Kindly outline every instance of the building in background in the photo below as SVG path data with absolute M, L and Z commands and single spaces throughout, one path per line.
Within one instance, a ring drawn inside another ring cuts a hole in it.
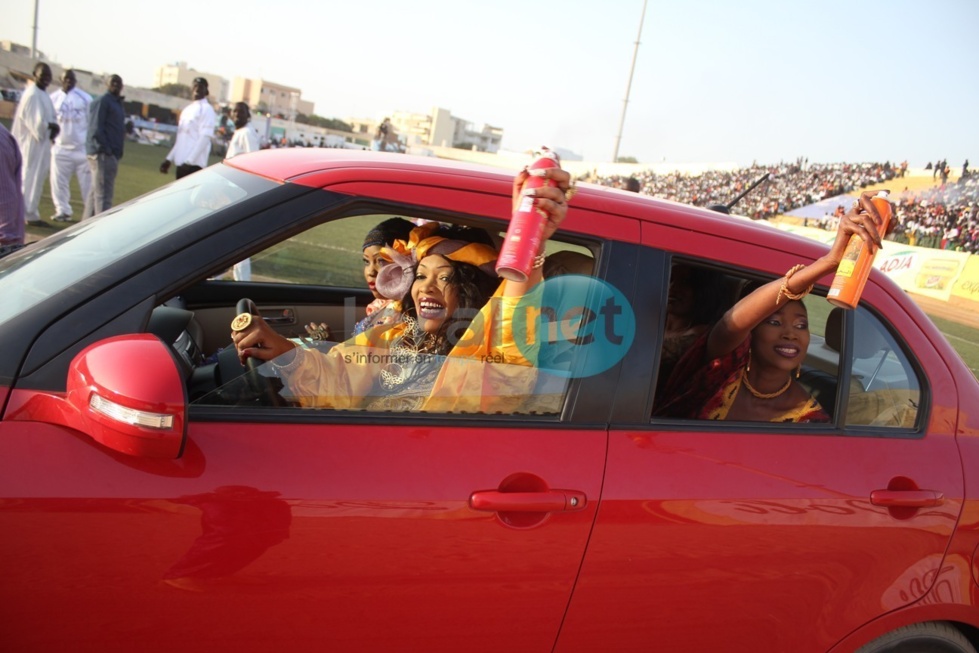
M 299 114 L 310 116 L 314 114 L 314 103 L 303 99 L 301 89 L 284 85 L 258 78 L 235 77 L 232 81 L 230 91 L 229 102 L 245 102 L 253 111 L 263 113 L 270 113 L 274 116 L 292 120 Z
M 228 103 L 230 86 L 228 80 L 218 74 L 201 71 L 188 67 L 186 62 L 179 61 L 173 64 L 161 66 L 156 69 L 154 76 L 154 87 L 160 87 L 169 84 L 179 84 L 189 87 L 193 87 L 193 78 L 202 77 L 208 80 L 208 86 L 210 93 L 209 99 L 211 103 L 224 104 Z
M 396 111 L 386 115 L 391 118 L 391 124 L 403 145 L 408 148 L 423 146 L 464 149 L 481 152 L 494 153 L 499 152 L 503 134 L 502 128 L 485 125 L 476 128 L 473 123 L 453 116 L 449 110 L 441 107 L 434 107 L 428 114 L 400 111 Z M 372 134 L 381 120 L 348 119 L 348 122 L 357 133 Z

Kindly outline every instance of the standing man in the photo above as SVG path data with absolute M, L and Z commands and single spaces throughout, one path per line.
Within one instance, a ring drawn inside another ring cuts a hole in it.
M 12 134 L 18 143 L 23 160 L 22 187 L 25 205 L 25 218 L 28 225 L 39 226 L 44 224 L 39 215 L 39 205 L 44 179 L 49 177 L 52 141 L 58 136 L 59 128 L 51 99 L 45 91 L 53 79 L 50 67 L 45 63 L 39 63 L 35 66 L 33 82 L 29 83 L 17 107 L 12 127 Z
M 192 88 L 194 101 L 181 111 L 175 143 L 160 167 L 160 173 L 167 174 L 172 163 L 177 163 L 176 178 L 180 179 L 207 166 L 211 147 L 211 138 L 215 130 L 217 118 L 214 110 L 206 99 L 209 93 L 207 80 L 201 76 L 193 80 Z
M 244 153 L 260 150 L 260 142 L 258 134 L 250 124 L 250 111 L 248 105 L 244 102 L 236 102 L 232 113 L 235 129 L 232 137 L 229 143 L 225 160 Z M 250 259 L 246 258 L 233 266 L 232 273 L 233 279 L 237 281 L 251 281 L 251 270 Z
M 88 218 L 112 207 L 115 180 L 118 170 L 118 163 L 123 155 L 125 132 L 125 115 L 121 93 L 124 87 L 122 78 L 115 74 L 110 77 L 107 87 L 107 92 L 94 100 L 90 106 L 86 150 L 92 181 L 89 199 L 86 203 L 83 218 Z
M 85 149 L 89 106 L 92 99 L 90 95 L 76 86 L 77 82 L 75 71 L 68 69 L 62 75 L 60 88 L 50 95 L 60 129 L 60 135 L 55 139 L 52 154 L 50 179 L 55 212 L 52 220 L 58 222 L 70 222 L 73 213 L 70 201 L 70 184 L 72 176 L 77 175 L 83 202 L 88 202 L 90 192 L 91 176 Z
M 235 128 L 229 144 L 225 159 L 229 159 L 239 154 L 260 150 L 260 141 L 258 133 L 250 126 L 250 111 L 248 105 L 244 102 L 236 102 L 232 112 L 232 117 Z
M 24 213 L 25 209 L 22 191 L 22 157 L 17 142 L 8 130 L 0 123 L 0 258 L 24 245 L 25 235 Z

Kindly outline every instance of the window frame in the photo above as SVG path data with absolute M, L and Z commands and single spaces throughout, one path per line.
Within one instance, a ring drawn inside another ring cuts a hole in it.
M 341 410 L 192 404 L 189 415 L 191 421 L 243 421 L 269 423 L 292 421 L 318 423 L 356 421 L 388 423 L 392 417 L 414 424 L 471 424 L 485 420 L 490 416 L 481 413 L 465 414 L 346 411 Z M 507 225 L 501 220 L 447 210 L 363 197 L 353 197 L 349 200 L 312 215 L 300 228 L 291 229 L 273 242 L 266 242 L 240 253 L 241 257 L 254 255 L 307 231 L 329 223 L 360 216 L 419 218 L 476 227 L 503 234 Z M 539 414 L 523 413 L 492 415 L 493 424 L 513 426 L 526 425 L 543 426 L 581 422 L 594 426 L 607 423 L 609 408 L 613 402 L 620 363 L 601 374 L 585 379 L 569 379 L 560 411 L 556 413 Z M 628 298 L 634 283 L 634 264 L 630 263 L 630 256 L 634 258 L 637 246 L 578 233 L 559 232 L 548 244 L 557 243 L 589 251 L 595 259 L 594 277 L 615 284 L 611 277 L 628 288 L 620 288 Z M 221 281 L 231 287 L 239 282 Z M 548 251 L 566 248 L 549 246 Z M 253 215 L 248 220 L 261 219 Z
M 829 423 L 813 424 L 735 421 L 725 422 L 723 428 L 718 421 L 651 417 L 656 388 L 659 382 L 658 371 L 662 355 L 668 297 L 670 272 L 674 264 L 681 263 L 717 270 L 732 278 L 748 282 L 769 282 L 779 277 L 728 262 L 659 250 L 646 246 L 643 256 L 652 270 L 656 270 L 654 277 L 659 283 L 658 289 L 649 287 L 647 295 L 654 310 L 644 311 L 652 317 L 645 326 L 657 335 L 650 362 L 645 424 L 653 429 L 674 431 L 703 431 L 709 422 L 711 432 L 738 434 L 746 431 L 804 435 L 831 430 L 837 435 L 915 439 L 924 437 L 930 413 L 931 399 L 925 370 L 907 340 L 899 335 L 876 308 L 864 301 L 856 310 L 843 310 L 842 346 L 839 352 L 836 374 L 835 406 Z M 910 427 L 876 425 L 848 424 L 846 420 L 851 393 L 842 390 L 849 387 L 853 372 L 853 352 L 856 314 L 862 310 L 897 348 L 891 351 L 903 359 L 902 368 L 913 373 L 918 385 L 919 397 L 914 424 Z M 815 301 L 826 301 L 827 287 L 817 285 L 808 297 Z

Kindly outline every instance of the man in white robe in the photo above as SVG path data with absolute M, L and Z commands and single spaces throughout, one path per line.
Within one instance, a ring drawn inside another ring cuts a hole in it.
M 60 129 L 58 125 L 53 104 L 46 90 L 52 80 L 52 71 L 46 63 L 39 63 L 35 66 L 33 83 L 29 83 L 17 106 L 11 131 L 18 143 L 23 159 L 22 185 L 25 205 L 25 220 L 27 225 L 38 226 L 45 224 L 40 218 L 39 206 L 44 180 L 49 176 L 52 141 L 58 136 Z

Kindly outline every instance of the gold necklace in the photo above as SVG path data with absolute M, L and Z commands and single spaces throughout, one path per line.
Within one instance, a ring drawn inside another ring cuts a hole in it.
M 742 374 L 742 380 L 744 385 L 753 396 L 760 399 L 773 399 L 785 393 L 791 385 L 792 381 L 791 375 L 784 386 L 778 390 L 772 393 L 762 393 L 755 389 L 749 382 L 746 369 L 743 369 Z

